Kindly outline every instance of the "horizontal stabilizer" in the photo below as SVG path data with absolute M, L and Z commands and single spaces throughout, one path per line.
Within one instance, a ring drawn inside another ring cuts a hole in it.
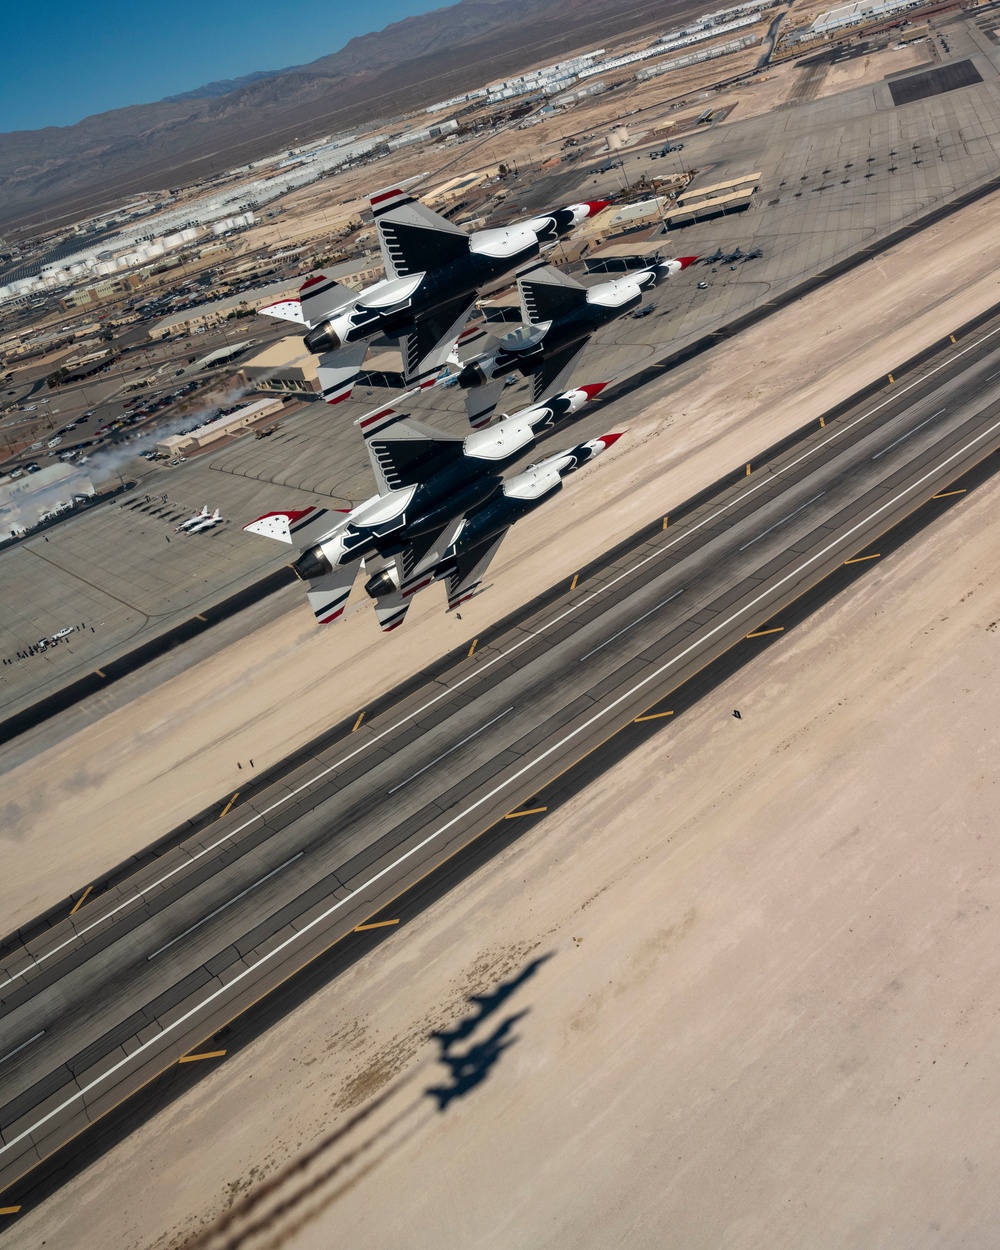
M 470 301 L 467 296 L 462 296 L 417 319 L 414 330 L 402 339 L 401 346 L 407 383 L 420 382 L 435 373 L 453 358 L 457 342 L 475 306 L 475 300 Z
M 347 509 L 330 510 L 317 507 L 308 507 L 303 509 L 269 512 L 243 527 L 245 531 L 289 544 L 297 543 L 301 546 L 314 537 L 330 529 L 334 520 L 330 511 L 347 513 Z
M 554 321 L 575 311 L 587 303 L 587 288 L 550 265 L 541 265 L 522 272 L 518 280 L 523 319 L 532 324 Z
M 505 386 L 505 378 L 501 377 L 479 387 L 475 387 L 466 392 L 465 404 L 470 425 L 475 429 L 483 428 L 490 422 Z
M 257 310 L 260 314 L 291 322 L 300 325 L 305 324 L 301 301 L 297 298 L 289 298 L 278 301 L 274 304 L 263 306 Z
M 569 389 L 569 380 L 577 366 L 590 338 L 590 335 L 581 342 L 572 343 L 569 347 L 553 353 L 545 357 L 541 365 L 531 376 L 533 402 L 538 403 L 546 396 L 563 392 Z
M 463 552 L 457 557 L 455 570 L 447 576 L 448 610 L 452 611 L 474 596 L 478 590 L 489 565 L 496 554 L 507 532 L 506 528 L 498 535 L 478 546 Z

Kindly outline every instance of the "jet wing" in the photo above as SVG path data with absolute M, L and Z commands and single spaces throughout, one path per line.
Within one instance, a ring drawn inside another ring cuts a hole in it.
M 370 345 L 366 342 L 351 344 L 334 352 L 325 353 L 318 358 L 317 371 L 321 397 L 328 404 L 336 404 L 350 397 Z
M 575 311 L 587 302 L 587 288 L 575 280 L 549 265 L 541 264 L 522 271 L 518 278 L 523 320 L 531 324 L 554 321 Z
M 372 194 L 369 201 L 379 234 L 381 250 L 387 278 L 406 276 L 442 267 L 469 253 L 469 237 L 465 232 L 409 195 L 398 185 Z
M 301 325 L 305 324 L 301 301 L 297 298 L 289 298 L 262 307 L 257 310 L 260 314 L 295 323 Z
M 568 389 L 568 382 L 578 363 L 582 354 L 590 340 L 588 337 L 544 358 L 541 366 L 532 376 L 532 399 L 535 404 L 547 396 L 559 393 Z
M 358 424 L 362 431 L 379 494 L 385 494 L 415 485 L 464 455 L 464 440 L 410 419 L 405 413 L 388 406 L 376 410 L 359 419 Z
M 471 301 L 464 295 L 438 308 L 427 315 L 417 318 L 414 331 L 403 337 L 402 344 L 405 377 L 408 384 L 423 381 L 447 364 L 455 349 L 456 342 L 475 307 L 475 298 Z
M 468 600 L 477 592 L 488 567 L 509 530 L 505 529 L 497 536 L 476 547 L 463 552 L 456 558 L 456 569 L 447 576 L 448 610 L 452 611 Z

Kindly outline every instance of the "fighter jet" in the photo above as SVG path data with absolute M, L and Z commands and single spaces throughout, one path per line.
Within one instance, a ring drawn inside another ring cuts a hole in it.
M 223 518 L 219 509 L 216 509 L 211 515 L 207 515 L 199 520 L 193 525 L 189 526 L 186 531 L 189 534 L 195 534 L 204 532 L 214 527 L 222 522 Z
M 744 259 L 744 254 L 738 246 L 733 252 L 723 255 L 720 259 L 720 263 L 727 264 L 733 263 L 741 259 Z
M 206 504 L 199 512 L 178 524 L 175 528 L 175 533 L 189 532 L 195 526 L 205 519 L 209 517 L 210 511 Z
M 467 233 L 407 194 L 401 184 L 372 194 L 369 199 L 378 230 L 386 277 L 359 293 L 320 272 L 301 286 L 298 300 L 284 300 L 258 311 L 306 326 L 305 348 L 319 356 L 318 375 L 323 399 L 332 404 L 348 398 L 374 336 L 400 337 L 407 386 L 430 380 L 446 362 L 473 309 L 479 288 L 539 255 L 542 246 L 554 242 L 607 205 L 607 201 L 577 203 L 504 227 Z
M 700 258 L 701 263 L 708 265 L 714 264 L 722 260 L 725 254 L 720 246 L 715 253 Z
M 518 280 L 523 320 L 528 324 L 494 341 L 491 349 L 463 363 L 458 384 L 473 390 L 467 400 L 467 412 L 474 429 L 488 421 L 500 395 L 506 376 L 515 370 L 532 378 L 533 399 L 565 387 L 594 331 L 638 307 L 645 291 L 693 264 L 697 257 L 683 257 L 656 261 L 647 268 L 624 275 L 609 282 L 587 287 L 549 265 L 540 264 L 522 272 Z
M 744 262 L 755 259 L 762 258 L 763 254 L 762 248 L 758 246 L 743 254 L 742 259 Z
M 331 511 L 316 507 L 265 514 L 244 527 L 246 531 L 302 547 L 291 568 L 308 584 L 308 599 L 318 622 L 329 623 L 341 616 L 358 572 L 364 560 L 401 558 L 404 572 L 409 572 L 434 551 L 442 561 L 457 533 L 441 544 L 456 522 L 500 495 L 504 486 L 502 472 L 536 444 L 538 434 L 569 418 L 605 388 L 603 382 L 566 391 L 466 437 L 450 435 L 411 419 L 407 413 L 391 406 L 377 409 L 358 420 L 379 491 L 352 509 Z
M 375 602 L 376 616 L 384 633 L 400 626 L 416 593 L 437 581 L 447 581 L 448 611 L 455 610 L 478 593 L 487 569 L 511 526 L 561 491 L 563 479 L 604 452 L 621 437 L 621 432 L 606 434 L 540 460 L 521 473 L 503 482 L 496 494 L 453 522 L 421 557 L 414 547 L 386 560 L 383 568 L 366 582 L 365 591 Z

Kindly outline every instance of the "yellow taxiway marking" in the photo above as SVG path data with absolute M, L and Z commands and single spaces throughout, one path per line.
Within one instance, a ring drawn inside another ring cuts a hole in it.
M 759 637 L 784 631 L 784 627 L 775 627 L 756 631 L 745 636 L 750 639 Z
M 177 1063 L 185 1063 L 222 1057 L 227 1053 L 225 1049 L 186 1055 L 180 1057 Z
M 235 792 L 220 814 L 219 819 L 227 815 L 238 797 L 239 792 Z
M 82 906 L 93 889 L 93 885 L 89 885 L 71 910 L 70 915 L 75 914 Z
M 645 714 L 635 718 L 634 723 L 639 723 L 667 717 L 674 715 L 674 711 L 672 710 L 662 712 L 653 714 Z
M 847 565 L 870 560 L 880 558 L 880 553 L 875 553 L 868 555 L 855 557 L 845 560 L 843 564 Z
M 578 584 L 579 574 L 575 573 L 573 576 L 570 587 L 570 591 L 575 590 Z
M 894 384 L 894 378 L 892 374 L 891 373 L 886 376 L 888 376 L 888 380 L 890 384 Z
M 821 428 L 825 428 L 826 423 L 825 421 L 825 417 L 821 416 L 819 420 L 820 420 L 820 426 Z
M 543 806 L 535 808 L 519 810 L 505 814 L 505 819 L 511 819 L 523 816 L 545 813 L 548 807 Z
M 106 674 L 100 669 L 95 669 L 95 674 L 102 678 L 106 678 Z
M 951 334 L 950 337 L 950 341 L 954 344 L 957 342 L 955 334 Z
M 195 614 L 196 618 L 206 623 L 207 623 L 207 618 L 200 614 Z
M 751 473 L 751 464 L 747 462 L 745 475 L 750 477 Z
M 664 516 L 662 522 L 662 530 L 666 530 L 668 527 L 668 516 Z
M 0 1207 L 0 1215 L 9 1215 L 18 1213 L 22 1209 L 20 1204 L 4 1207 Z
M 967 492 L 967 487 L 939 493 L 931 497 L 934 499 L 941 499 L 962 494 Z
M 354 927 L 354 932 L 359 932 L 397 925 L 400 922 L 398 918 L 384 921 L 360 924 Z
M 471 658 L 475 651 L 478 643 L 478 637 L 472 641 L 467 656 Z
M 365 711 L 362 711 L 357 718 L 357 719 L 352 728 L 352 733 L 356 732 L 359 728 L 363 720 L 365 715 Z

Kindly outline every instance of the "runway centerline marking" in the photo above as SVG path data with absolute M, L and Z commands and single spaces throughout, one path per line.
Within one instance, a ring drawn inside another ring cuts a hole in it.
M 470 742 L 480 734 L 515 709 L 511 706 L 471 733 L 403 781 L 387 791 L 387 794 L 392 795 L 404 787 L 445 758 Z
M 419 707 L 384 729 L 368 736 L 362 744 L 325 768 L 211 843 L 188 855 L 184 862 L 173 867 L 130 898 L 122 900 L 107 912 L 76 930 L 73 935 L 38 956 L 31 956 L 32 964 L 0 983 L 1 991 L 33 967 L 38 967 L 114 915 L 137 902 L 190 866 L 323 779 L 425 712 L 486 671 L 561 622 L 622 581 L 701 529 L 715 522 L 721 516 L 799 465 L 890 404 L 894 404 L 911 389 L 925 383 L 940 370 L 953 367 L 962 356 L 977 349 L 1000 332 L 998 326 L 968 346 L 949 356 L 931 370 L 896 390 L 878 404 L 848 422 L 832 428 L 828 436 L 814 443 L 786 465 L 740 491 L 735 497 L 651 552 L 535 630 L 480 665 L 476 669 L 434 695 Z
M 774 523 L 770 527 L 737 549 L 741 553 L 772 532 L 825 495 L 825 490 L 806 501 L 792 512 Z
M 872 460 L 876 460 L 923 428 L 935 419 L 945 413 L 948 409 L 943 409 L 933 415 L 917 425 L 871 457 Z
M 563 750 L 565 746 L 672 669 L 699 647 L 737 622 L 783 586 L 798 580 L 803 573 L 915 491 L 953 462 L 960 459 L 1000 429 L 999 419 L 872 511 L 839 536 L 802 561 L 772 585 L 643 678 L 457 814 L 318 915 L 192 1007 L 91 1080 L 9 1140 L 0 1145 L 0 1156 L 36 1133 L 42 1127 L 87 1096 L 125 1066 L 141 1058 L 155 1044 L 190 1021 L 203 1010 L 300 941 L 363 893 L 480 809 L 494 801 L 505 790 L 521 782 L 522 778 L 545 760 Z
M 631 622 L 616 633 L 583 655 L 578 662 L 582 662 L 624 634 L 683 593 L 684 588 L 681 588 Z
M 305 851 L 300 851 L 256 881 L 234 897 L 218 907 L 191 926 L 152 953 L 147 956 L 147 963 L 153 959 L 249 894 L 269 879 L 274 876 L 303 855 Z
M 46 1030 L 42 1029 L 12 1050 L 0 1057 L 0 1064 L 4 1063 L 45 1035 Z

